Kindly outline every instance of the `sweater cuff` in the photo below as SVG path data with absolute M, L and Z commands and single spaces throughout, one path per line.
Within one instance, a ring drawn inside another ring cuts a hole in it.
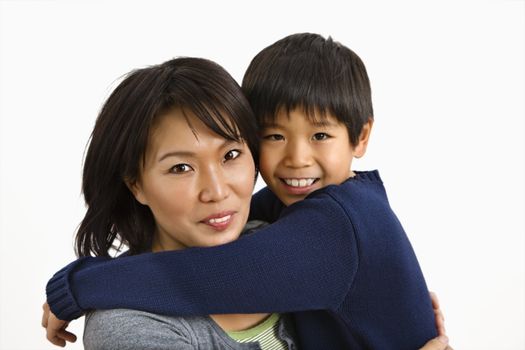
M 83 315 L 84 311 L 80 308 L 73 295 L 69 281 L 69 277 L 71 273 L 84 259 L 82 258 L 71 263 L 56 273 L 49 281 L 46 287 L 47 302 L 51 310 L 56 317 L 61 320 L 68 321 L 78 318 Z

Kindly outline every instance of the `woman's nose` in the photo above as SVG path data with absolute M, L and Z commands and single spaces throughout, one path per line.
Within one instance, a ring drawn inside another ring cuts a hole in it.
M 201 178 L 200 180 L 201 188 L 199 196 L 202 202 L 216 202 L 221 201 L 229 197 L 230 192 L 229 183 L 224 173 L 219 166 L 214 166 L 207 169 L 201 173 Z

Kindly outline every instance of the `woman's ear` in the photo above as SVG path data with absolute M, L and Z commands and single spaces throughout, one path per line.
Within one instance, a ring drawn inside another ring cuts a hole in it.
M 125 184 L 138 202 L 144 205 L 148 205 L 140 180 L 133 179 L 135 180 L 128 179 L 124 179 Z
M 359 138 L 358 143 L 354 148 L 354 157 L 357 158 L 361 158 L 366 152 L 367 147 L 371 132 L 373 124 L 373 119 L 370 117 L 366 123 L 364 124 L 361 132 Z

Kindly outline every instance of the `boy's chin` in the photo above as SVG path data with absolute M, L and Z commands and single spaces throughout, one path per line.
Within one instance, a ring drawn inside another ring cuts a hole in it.
M 287 206 L 289 206 L 304 199 L 307 195 L 306 193 L 305 195 L 289 196 L 290 195 L 284 196 L 278 196 L 279 199 Z
M 307 189 L 302 188 L 293 188 L 280 183 L 276 186 L 270 186 L 270 188 L 275 195 L 279 198 L 279 200 L 287 206 L 291 205 L 306 198 L 309 194 L 313 192 L 319 188 L 319 186 L 311 186 Z

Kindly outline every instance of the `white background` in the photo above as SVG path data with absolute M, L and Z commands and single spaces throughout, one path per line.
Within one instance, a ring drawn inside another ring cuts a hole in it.
M 84 212 L 80 183 L 83 152 L 101 104 L 118 82 L 118 77 L 132 69 L 158 63 L 180 55 L 207 57 L 224 66 L 239 82 L 251 58 L 261 49 L 288 34 L 306 31 L 329 35 L 356 51 L 366 64 L 372 83 L 376 122 L 367 156 L 355 164 L 355 169 L 380 169 L 392 206 L 403 223 L 417 253 L 430 289 L 437 292 L 443 304 L 448 332 L 455 349 L 525 349 L 525 266 L 524 187 L 525 5 L 523 1 L 386 2 L 322 1 L 266 1 L 248 6 L 248 2 L 202 1 L 121 1 L 0 1 L 0 349 L 51 349 L 39 324 L 45 284 L 54 271 L 73 259 L 73 234 Z M 75 321 L 70 327 L 81 336 L 82 321 Z M 80 343 L 68 348 L 82 349 Z

